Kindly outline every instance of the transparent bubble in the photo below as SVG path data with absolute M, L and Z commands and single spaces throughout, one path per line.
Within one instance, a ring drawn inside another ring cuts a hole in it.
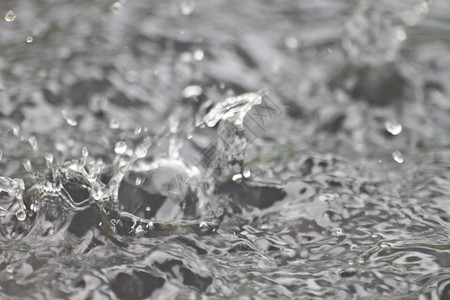
M 5 19 L 7 22 L 11 22 L 15 20 L 16 16 L 14 12 L 12 11 L 8 11 L 5 15 Z
M 120 141 L 116 143 L 115 146 L 114 150 L 116 154 L 121 155 L 125 153 L 127 149 L 127 145 L 126 142 L 122 141 Z
M 404 162 L 404 158 L 403 154 L 399 151 L 394 151 L 392 154 L 393 159 L 398 163 L 400 164 Z
M 27 44 L 28 43 L 32 43 L 33 41 L 34 40 L 32 36 L 28 36 L 26 39 Z
M 115 14 L 120 14 L 123 10 L 123 5 L 118 1 L 114 3 L 111 7 L 111 11 Z
M 394 120 L 392 121 L 387 121 L 385 124 L 385 129 L 390 133 L 393 135 L 397 135 L 401 133 L 402 131 L 402 125 L 396 121 Z

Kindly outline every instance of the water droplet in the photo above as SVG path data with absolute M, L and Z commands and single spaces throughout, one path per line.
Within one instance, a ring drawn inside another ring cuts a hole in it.
M 78 123 L 76 119 L 72 116 L 70 116 L 68 112 L 66 110 L 62 110 L 62 115 L 65 120 L 67 123 L 69 125 L 73 127 L 78 125 Z
M 394 120 L 390 121 L 386 121 L 385 125 L 385 129 L 390 133 L 393 135 L 397 135 L 401 133 L 402 131 L 402 125 L 396 121 Z
M 250 169 L 246 168 L 245 168 L 243 172 L 244 179 L 245 178 L 249 178 L 251 176 L 251 172 Z
M 135 135 L 139 135 L 140 134 L 142 130 L 141 126 L 137 125 L 135 128 L 134 133 Z
M 45 154 L 45 159 L 48 165 L 52 164 L 53 162 L 53 155 L 49 153 Z
M 396 33 L 396 36 L 399 41 L 403 41 L 405 40 L 407 36 L 404 30 L 402 29 L 398 29 Z
M 151 211 L 151 207 L 147 206 L 145 209 L 146 212 L 150 212 Z
M 89 152 L 87 148 L 85 147 L 83 147 L 81 151 L 82 157 L 87 158 L 89 156 Z
M 28 36 L 26 39 L 27 44 L 28 43 L 32 43 L 33 41 L 34 40 L 32 36 Z
M 115 119 L 111 119 L 109 123 L 109 127 L 112 129 L 117 129 L 121 126 L 120 125 L 119 121 Z
M 142 179 L 139 175 L 138 177 L 136 177 L 135 181 L 135 185 L 140 185 L 142 183 Z
M 144 231 L 141 225 L 138 225 L 135 230 L 135 233 L 138 234 Z
M 15 216 L 16 214 L 16 218 L 20 221 L 24 221 L 26 218 L 26 213 L 24 209 L 19 209 L 18 211 L 17 209 Z
M 185 98 L 196 97 L 201 95 L 203 91 L 202 87 L 201 87 L 197 85 L 192 85 L 185 87 L 182 91 L 182 96 Z
M 11 22 L 15 20 L 16 16 L 14 12 L 12 11 L 8 11 L 5 15 L 5 19 L 7 22 Z
M 111 11 L 115 14 L 120 14 L 123 10 L 123 5 L 118 1 L 114 3 L 111 7 Z
M 190 15 L 193 11 L 195 7 L 195 2 L 191 0 L 180 1 L 180 10 L 183 15 Z
M 299 47 L 299 43 L 297 38 L 290 36 L 285 38 L 285 46 L 290 49 L 297 49 Z
M 398 163 L 400 163 L 400 164 L 404 162 L 404 158 L 403 154 L 399 151 L 394 151 L 392 154 L 393 159 Z
M 238 181 L 242 180 L 242 174 L 238 174 L 240 173 L 233 175 L 232 177 L 232 181 Z
M 203 60 L 204 56 L 204 51 L 200 49 L 199 49 L 195 51 L 194 54 L 194 59 L 198 61 L 199 61 Z
M 30 136 L 32 137 L 28 138 L 28 141 L 34 151 L 37 151 L 38 149 L 36 138 L 34 136 Z
M 23 161 L 23 165 L 26 171 L 30 173 L 34 172 L 33 171 L 32 166 L 30 160 L 26 159 Z
M 116 154 L 121 155 L 125 153 L 127 149 L 127 145 L 124 141 L 120 141 L 116 143 L 115 146 L 114 150 Z

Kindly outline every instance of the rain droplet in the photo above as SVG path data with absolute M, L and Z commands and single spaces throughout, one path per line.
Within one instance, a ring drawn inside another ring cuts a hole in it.
M 20 221 L 24 221 L 26 218 L 26 213 L 24 209 L 20 209 L 18 210 L 17 210 L 15 214 L 17 219 Z
M 393 159 L 398 163 L 400 163 L 400 164 L 404 162 L 404 158 L 403 154 L 399 151 L 394 151 L 392 154 Z
M 28 43 L 32 43 L 33 41 L 34 40 L 32 36 L 28 36 L 26 39 L 27 44 Z
M 182 91 L 182 96 L 185 98 L 196 97 L 201 95 L 203 91 L 202 87 L 201 87 L 197 85 L 192 85 L 185 87 Z
M 407 36 L 404 30 L 402 29 L 398 29 L 396 33 L 396 36 L 399 41 L 403 41 L 405 40 Z
M 145 209 L 145 211 L 150 212 L 151 211 L 151 207 L 147 206 Z
M 193 11 L 195 7 L 195 2 L 191 0 L 180 1 L 180 10 L 183 15 L 190 15 Z
M 11 22 L 15 20 L 16 16 L 13 11 L 8 11 L 5 15 L 5 19 L 7 22 Z
M 127 149 L 127 145 L 124 141 L 120 141 L 116 143 L 115 146 L 114 150 L 116 154 L 121 155 L 125 153 Z
M 111 11 L 115 14 L 120 14 L 123 10 L 123 5 L 118 1 L 114 3 L 111 7 Z
M 392 121 L 386 121 L 385 125 L 385 129 L 390 133 L 393 135 L 397 135 L 401 133 L 402 131 L 402 125 L 396 121 L 394 120 Z
M 73 126 L 73 127 L 78 125 L 78 123 L 76 119 L 74 117 L 70 116 L 66 110 L 62 110 L 62 115 L 65 120 L 68 124 L 68 125 Z

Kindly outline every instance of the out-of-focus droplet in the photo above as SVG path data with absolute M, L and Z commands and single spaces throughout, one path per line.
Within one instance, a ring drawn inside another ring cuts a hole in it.
M 68 112 L 66 110 L 62 110 L 62 115 L 64 119 L 67 123 L 69 125 L 73 127 L 77 126 L 78 124 L 77 120 L 72 116 L 70 116 Z
M 396 33 L 396 36 L 399 41 L 403 41 L 406 40 L 407 34 L 406 36 L 406 32 L 402 29 L 398 29 Z
M 28 36 L 26 39 L 27 44 L 28 43 L 32 43 L 33 41 L 34 40 L 32 36 Z
M 184 98 L 188 98 L 200 96 L 201 95 L 203 91 L 202 87 L 201 87 L 197 85 L 192 85 L 185 87 L 182 91 L 182 95 Z
M 386 121 L 385 125 L 385 129 L 390 133 L 393 135 L 397 135 L 401 133 L 402 131 L 402 125 L 396 121 L 394 120 L 392 121 Z
M 286 37 L 284 43 L 285 41 L 285 46 L 290 49 L 297 49 L 299 47 L 299 43 L 297 38 L 290 36 L 288 37 Z
M 198 61 L 199 61 L 203 60 L 204 56 L 204 51 L 200 49 L 199 49 L 195 51 L 194 54 L 194 59 Z
M 111 7 L 111 11 L 115 14 L 120 14 L 123 10 L 123 5 L 118 1 L 114 3 Z
M 120 141 L 116 143 L 115 146 L 114 150 L 116 154 L 121 155 L 125 153 L 127 149 L 127 145 L 124 141 Z
M 28 159 L 26 159 L 23 161 L 23 165 L 26 171 L 30 173 L 34 172 L 33 171 L 31 163 Z
M 17 219 L 20 221 L 24 221 L 26 218 L 26 213 L 24 209 L 20 209 L 18 210 L 17 210 L 15 214 Z
M 135 135 L 139 135 L 140 134 L 142 130 L 141 126 L 137 125 L 135 128 L 134 133 Z
M 81 151 L 82 157 L 86 158 L 87 156 L 88 158 L 89 153 L 88 149 L 85 147 L 83 147 Z
M 246 168 L 245 168 L 243 172 L 244 179 L 245 178 L 249 178 L 251 176 L 251 172 L 250 169 Z
M 119 120 L 118 122 L 116 119 L 111 119 L 109 123 L 109 127 L 112 129 L 118 129 L 120 126 Z
M 33 136 L 32 136 L 28 138 L 28 141 L 33 150 L 36 151 L 38 150 L 37 142 L 35 137 Z
M 8 11 L 5 15 L 5 19 L 7 22 L 11 22 L 15 20 L 16 16 L 14 12 L 12 11 Z
M 47 163 L 48 164 L 52 164 L 53 162 L 53 155 L 49 153 L 48 153 L 46 154 L 45 155 L 45 159 Z
M 404 162 L 404 158 L 403 154 L 399 151 L 394 151 L 392 154 L 393 159 L 398 163 L 400 164 Z
M 142 179 L 139 175 L 138 177 L 136 177 L 135 181 L 135 185 L 137 185 L 137 186 L 141 184 L 142 183 Z
M 195 2 L 192 0 L 183 0 L 182 2 L 181 0 L 179 7 L 180 5 L 180 10 L 183 15 L 190 15 L 193 11 L 195 8 Z
M 145 211 L 150 212 L 151 211 L 151 207 L 147 206 L 145 209 Z

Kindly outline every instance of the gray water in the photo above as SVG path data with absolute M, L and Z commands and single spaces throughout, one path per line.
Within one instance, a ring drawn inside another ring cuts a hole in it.
M 2 0 L 0 4 L 0 129 L 0 299 L 450 299 L 450 81 L 450 3 L 446 1 L 255 1 L 251 0 L 173 1 Z

